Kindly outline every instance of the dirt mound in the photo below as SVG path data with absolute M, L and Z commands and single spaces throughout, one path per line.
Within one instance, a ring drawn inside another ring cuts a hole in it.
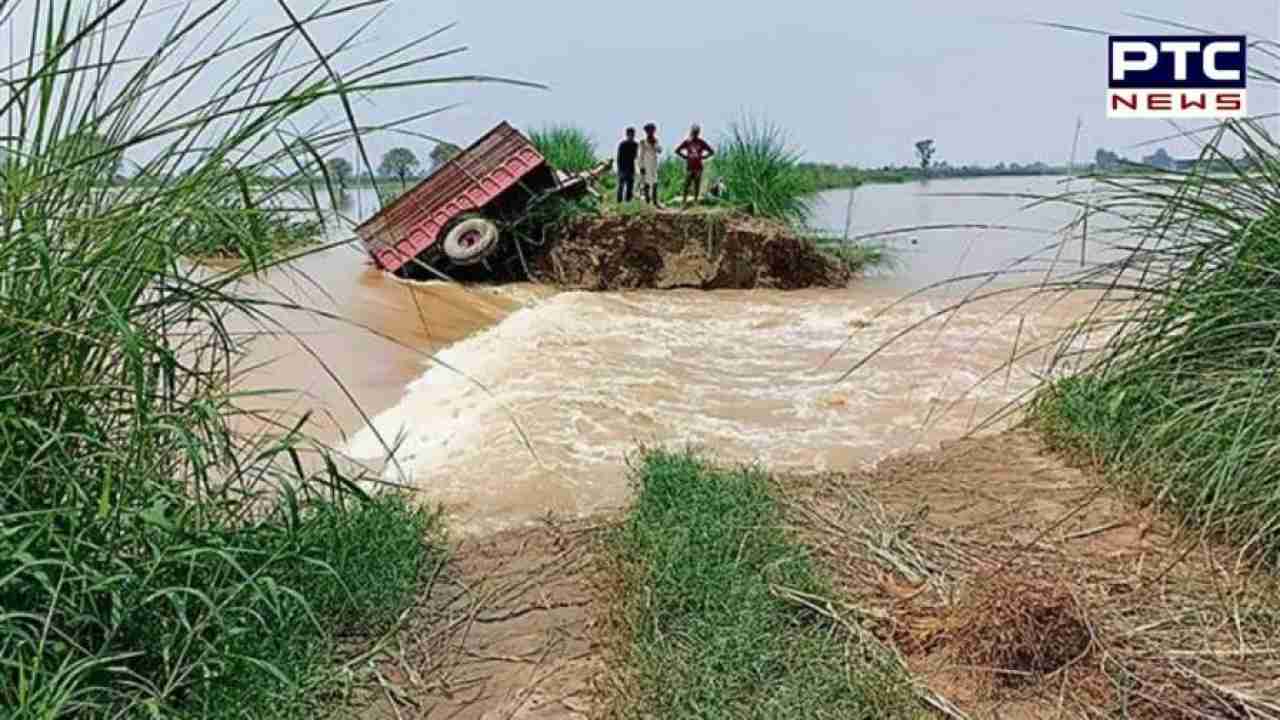
M 943 618 L 921 637 L 905 638 L 904 647 L 914 646 L 927 653 L 939 647 L 953 664 L 973 669 L 980 691 L 992 692 L 999 688 L 1013 689 L 1035 684 L 1046 676 L 1084 659 L 1090 650 L 1091 638 L 1089 627 L 1065 579 L 1025 577 L 1009 574 L 976 578 L 969 592 L 955 605 L 945 610 Z
M 780 224 L 729 212 L 704 212 L 649 211 L 578 219 L 550 238 L 545 251 L 532 260 L 532 273 L 541 279 L 567 287 L 595 290 L 687 287 L 705 289 L 748 288 L 798 289 L 808 287 L 843 287 L 851 281 L 851 273 L 807 239 L 799 237 Z

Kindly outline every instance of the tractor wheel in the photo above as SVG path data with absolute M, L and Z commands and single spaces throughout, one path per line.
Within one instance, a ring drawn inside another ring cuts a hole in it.
M 452 263 L 462 266 L 471 265 L 482 261 L 497 249 L 499 240 L 499 229 L 493 221 L 479 215 L 464 215 L 446 231 L 443 244 L 443 251 Z

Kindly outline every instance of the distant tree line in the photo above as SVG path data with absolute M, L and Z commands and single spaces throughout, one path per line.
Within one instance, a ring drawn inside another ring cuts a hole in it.
M 1130 166 L 1142 165 L 1165 170 L 1174 170 L 1180 163 L 1170 155 L 1165 148 L 1159 148 L 1153 153 L 1142 157 L 1140 161 L 1131 160 L 1105 148 L 1099 148 L 1095 154 L 1094 168 L 1101 171 L 1114 170 Z
M 68 135 L 41 155 L 41 161 L 76 166 L 103 179 L 106 184 L 121 184 L 125 182 L 162 183 L 172 178 L 184 176 L 189 172 L 171 163 L 164 165 L 130 163 L 122 150 L 101 134 L 85 132 Z M 460 146 L 440 142 L 428 153 L 426 167 L 412 148 L 394 147 L 383 154 L 373 179 L 381 181 L 393 181 L 405 184 L 435 170 L 461 152 Z M 300 174 L 317 182 L 325 178 L 336 187 L 343 188 L 362 180 L 352 161 L 344 157 L 331 157 L 324 161 L 323 170 L 312 166 Z M 245 181 L 254 185 L 275 184 L 286 178 L 284 174 L 245 172 L 239 173 Z M 0 146 L 0 167 L 17 162 L 20 155 Z
M 1206 170 L 1214 172 L 1231 170 L 1233 164 L 1237 168 L 1249 165 L 1251 161 L 1246 158 L 1229 160 L 1225 158 L 1203 159 L 1199 157 L 1174 158 L 1165 148 L 1161 147 L 1137 161 L 1131 160 L 1107 149 L 1099 149 L 1095 154 L 1094 169 L 1098 171 L 1118 171 L 1128 169 L 1135 171 L 1141 171 L 1147 168 L 1155 168 L 1160 170 L 1185 172 L 1193 169 Z
M 918 162 L 914 165 L 887 165 L 877 168 L 867 168 L 831 163 L 804 162 L 797 164 L 815 190 L 823 190 L 855 186 L 866 183 L 905 182 L 931 178 L 970 178 L 974 177 L 1060 175 L 1070 172 L 1069 166 L 1048 164 L 1043 162 L 951 165 L 947 160 L 936 160 L 938 147 L 932 138 L 914 142 L 913 149 Z M 460 146 L 439 141 L 428 154 L 425 166 L 413 149 L 401 146 L 389 149 L 380 158 L 374 180 L 397 182 L 403 187 L 440 167 L 461 152 Z M 1197 158 L 1175 158 L 1162 147 L 1134 162 L 1107 148 L 1099 148 L 1095 153 L 1093 165 L 1076 166 L 1078 172 L 1141 171 L 1144 167 L 1170 171 L 1184 171 L 1208 165 L 1210 170 L 1224 170 L 1229 168 L 1227 160 L 1201 161 Z M 95 168 L 115 182 L 123 181 L 123 153 L 113 153 L 104 138 L 93 135 L 69 137 L 63 144 L 77 146 L 67 149 L 77 156 L 88 156 L 96 160 Z M 328 181 L 341 189 L 361 180 L 352 162 L 344 157 L 332 157 L 324 163 Z M 246 178 L 253 182 L 272 182 L 271 178 Z M 136 173 L 141 180 L 149 173 L 141 169 Z
M 827 163 L 800 163 L 799 168 L 808 175 L 815 189 L 822 190 L 850 187 L 866 183 L 883 183 L 906 182 L 930 178 L 961 178 L 999 176 L 1028 176 L 1066 174 L 1069 169 L 1063 166 L 1053 166 L 1043 162 L 1036 162 L 1025 164 L 1001 162 L 995 165 L 952 165 L 947 160 L 936 160 L 938 148 L 934 139 L 922 139 L 912 146 L 918 162 L 915 166 L 897 165 L 887 165 L 877 168 L 867 168 Z
M 866 183 L 906 182 L 930 178 L 968 178 L 998 176 L 1024 176 L 1065 175 L 1073 170 L 1069 165 L 1051 165 L 1040 161 L 1023 164 L 1003 162 L 992 165 L 952 165 L 945 160 L 936 160 L 938 148 L 933 138 L 914 142 L 913 149 L 918 161 L 916 165 L 886 165 L 875 169 L 827 163 L 801 163 L 800 167 L 809 175 L 815 188 L 821 190 L 850 187 Z M 1223 171 L 1231 168 L 1227 159 L 1175 158 L 1164 148 L 1160 148 L 1136 161 L 1128 159 L 1108 149 L 1102 148 L 1096 151 L 1093 163 L 1077 165 L 1074 170 L 1081 173 L 1131 170 L 1137 172 L 1153 169 L 1187 172 L 1193 168 L 1212 171 Z M 1232 160 L 1236 167 L 1247 164 L 1248 160 Z
M 425 176 L 457 155 L 462 150 L 459 146 L 448 143 L 441 142 L 436 144 L 427 157 L 429 163 L 425 168 L 418 156 L 411 148 L 401 146 L 392 148 L 383 154 L 377 168 L 375 177 L 379 180 L 400 182 L 402 185 Z M 339 157 L 335 157 L 326 161 L 326 170 L 330 181 L 341 187 L 345 187 L 351 183 L 356 176 L 355 169 L 349 160 Z

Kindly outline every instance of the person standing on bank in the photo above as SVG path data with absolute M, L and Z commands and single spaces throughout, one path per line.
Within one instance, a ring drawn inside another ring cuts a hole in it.
M 644 199 L 656 207 L 660 207 L 658 196 L 658 161 L 662 148 L 656 135 L 657 128 L 654 123 L 644 125 L 645 137 L 640 143 L 639 152 L 639 164 L 640 178 Z
M 695 205 L 700 199 L 701 185 L 704 160 L 711 158 L 715 154 L 711 146 L 700 138 L 700 126 L 695 124 L 691 127 L 689 136 L 676 150 L 676 154 L 686 161 L 687 173 L 682 195 L 682 202 L 687 205 L 689 193 L 692 189 Z
M 636 132 L 635 127 L 628 127 L 625 132 L 625 139 L 620 142 L 617 152 L 617 172 L 618 180 L 617 199 L 618 203 L 629 202 L 633 201 L 637 158 L 639 150 L 639 143 L 635 140 Z

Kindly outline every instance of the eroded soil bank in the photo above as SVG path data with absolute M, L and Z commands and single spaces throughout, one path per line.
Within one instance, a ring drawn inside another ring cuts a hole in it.
M 531 259 L 530 272 L 542 280 L 573 289 L 608 290 L 692 288 L 707 289 L 739 289 L 768 288 L 788 290 L 811 287 L 846 287 L 853 275 L 806 238 L 799 237 L 779 223 L 723 211 L 647 211 L 577 219 L 550 236 L 544 250 Z

